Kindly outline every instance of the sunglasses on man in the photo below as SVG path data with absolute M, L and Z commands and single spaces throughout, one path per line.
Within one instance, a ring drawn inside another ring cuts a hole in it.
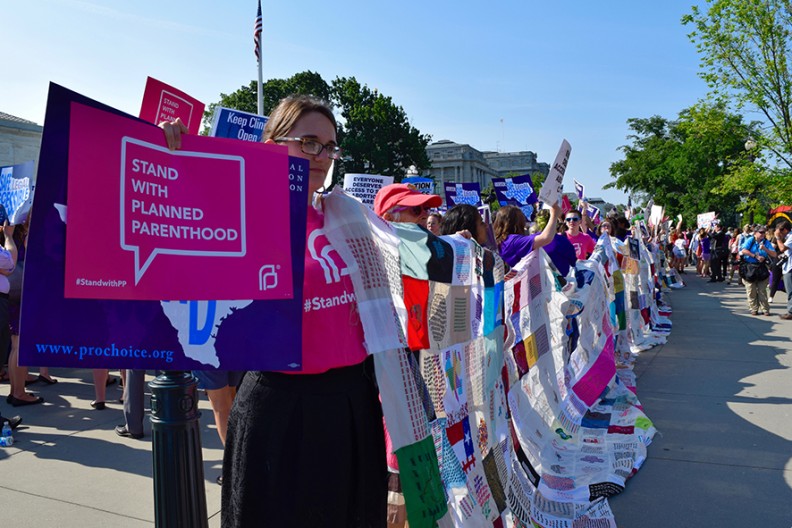
M 570 217 L 565 219 L 565 222 L 579 222 L 580 220 L 580 218 L 578 217 Z
M 423 212 L 428 212 L 432 208 L 425 206 L 398 206 L 391 209 L 391 212 L 395 213 L 398 212 L 409 211 L 415 216 L 419 216 Z

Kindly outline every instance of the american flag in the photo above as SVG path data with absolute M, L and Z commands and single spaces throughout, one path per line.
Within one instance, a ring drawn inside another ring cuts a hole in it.
M 260 48 L 259 44 L 260 38 L 262 31 L 262 17 L 261 4 L 260 0 L 258 2 L 258 8 L 254 26 L 254 39 L 255 45 L 254 52 L 257 60 L 260 60 Z

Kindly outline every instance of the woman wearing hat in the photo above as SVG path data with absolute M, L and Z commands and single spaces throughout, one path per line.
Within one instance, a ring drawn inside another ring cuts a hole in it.
M 391 184 L 380 189 L 375 197 L 374 210 L 376 214 L 387 221 L 394 222 L 414 223 L 426 228 L 430 209 L 442 206 L 442 199 L 439 195 L 424 194 L 416 190 L 413 186 L 405 184 Z

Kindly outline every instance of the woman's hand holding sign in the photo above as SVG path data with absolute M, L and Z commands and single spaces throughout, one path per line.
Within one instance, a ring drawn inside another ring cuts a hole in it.
M 181 119 L 177 117 L 174 121 L 170 122 L 166 121 L 160 123 L 158 126 L 164 130 L 167 145 L 170 150 L 177 150 L 181 148 L 181 138 L 182 134 L 187 134 L 189 131 L 188 127 L 183 123 Z

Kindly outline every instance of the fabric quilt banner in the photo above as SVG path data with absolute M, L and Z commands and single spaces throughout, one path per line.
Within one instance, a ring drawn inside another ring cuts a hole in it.
M 620 330 L 618 313 L 629 312 L 625 334 L 637 328 L 646 339 L 653 308 L 662 324 L 652 288 L 650 247 L 604 239 L 594 259 L 578 263 L 566 281 L 559 281 L 544 250 L 533 252 L 506 274 L 502 260 L 471 241 L 452 237 L 436 237 L 417 227 L 382 223 L 345 194 L 334 191 L 326 200 L 326 206 L 345 213 L 345 223 L 330 226 L 328 237 L 336 237 L 334 243 L 368 247 L 374 256 L 349 250 L 350 268 L 360 275 L 355 285 L 359 305 L 370 314 L 363 324 L 367 348 L 374 357 L 385 419 L 400 469 L 410 526 L 546 526 L 575 528 L 616 527 L 606 498 L 623 490 L 626 481 L 642 464 L 656 429 L 641 409 L 628 369 L 617 370 L 616 348 Z M 629 269 L 629 274 L 618 266 L 617 253 Z M 638 251 L 637 260 L 626 255 L 631 248 Z M 621 292 L 622 309 L 616 309 Z

